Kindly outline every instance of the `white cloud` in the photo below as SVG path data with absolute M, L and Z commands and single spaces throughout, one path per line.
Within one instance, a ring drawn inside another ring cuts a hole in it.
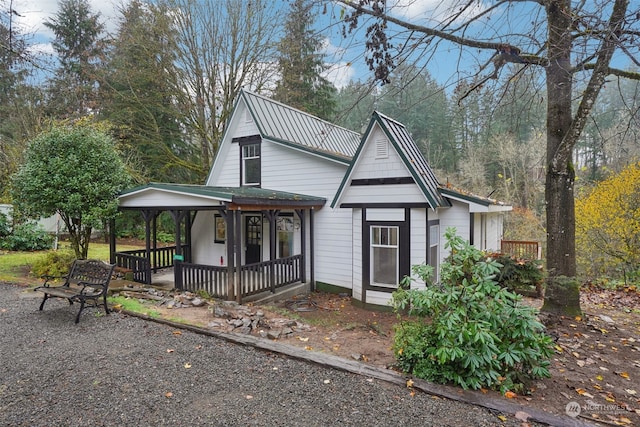
M 468 0 L 393 0 L 388 3 L 389 13 L 396 17 L 414 22 L 437 23 L 448 22 L 456 13 L 460 13 L 461 9 L 469 4 Z M 475 16 L 481 11 L 485 10 L 486 7 L 483 1 L 474 2 L 474 4 L 463 12 L 455 21 L 465 20 L 471 16 Z
M 340 89 L 348 85 L 348 84 L 354 77 L 356 73 L 354 68 L 351 63 L 342 62 L 332 64 L 328 70 L 324 73 L 323 77 L 333 84 L 336 88 Z
M 50 20 L 54 17 L 58 10 L 58 0 L 14 0 L 12 6 L 13 10 L 20 16 L 14 15 L 14 22 L 18 27 L 20 31 L 26 34 L 33 34 L 36 40 L 40 41 L 45 40 L 49 40 L 53 37 L 53 33 L 44 24 L 45 20 Z M 122 3 L 126 4 L 129 0 L 88 0 L 93 13 L 100 13 L 101 22 L 103 22 L 107 32 L 113 31 L 117 25 L 118 8 Z

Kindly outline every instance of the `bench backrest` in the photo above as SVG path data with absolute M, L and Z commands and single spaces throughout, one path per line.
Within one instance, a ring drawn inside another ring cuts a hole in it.
M 77 284 L 81 282 L 90 284 L 96 286 L 108 286 L 112 276 L 113 270 L 115 266 L 99 260 L 91 259 L 93 260 L 75 260 L 73 263 L 67 278 L 67 284 Z

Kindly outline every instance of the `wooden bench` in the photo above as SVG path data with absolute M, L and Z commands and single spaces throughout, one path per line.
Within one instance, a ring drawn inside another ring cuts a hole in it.
M 42 311 L 45 303 L 50 297 L 66 298 L 71 305 L 75 302 L 80 302 L 80 309 L 77 314 L 75 321 L 76 325 L 79 322 L 80 316 L 87 302 L 92 302 L 96 308 L 100 304 L 104 305 L 105 313 L 109 314 L 107 303 L 108 286 L 112 277 L 114 266 L 99 260 L 75 260 L 72 265 L 69 274 L 61 277 L 49 276 L 43 276 L 44 284 L 34 289 L 45 294 L 38 310 Z M 64 279 L 63 285 L 53 286 L 52 282 L 56 279 Z

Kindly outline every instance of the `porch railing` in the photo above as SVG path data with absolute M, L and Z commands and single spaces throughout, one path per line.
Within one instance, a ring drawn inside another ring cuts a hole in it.
M 133 271 L 133 279 L 137 282 L 147 284 L 151 284 L 151 271 L 155 272 L 160 269 L 174 267 L 174 256 L 176 253 L 176 246 L 169 246 L 153 249 L 151 248 L 150 259 L 147 259 L 145 249 L 139 249 L 117 252 L 115 253 L 116 267 Z M 188 245 L 182 245 L 183 254 L 188 250 Z
M 140 256 L 134 253 L 116 252 L 115 254 L 116 266 L 123 269 L 130 270 L 133 274 L 133 280 L 140 283 L 151 284 L 151 266 L 148 259 L 144 256 Z
M 240 270 L 242 286 L 241 294 L 242 298 L 263 292 L 274 292 L 278 288 L 293 283 L 301 281 L 301 269 L 302 255 L 296 256 L 242 266 Z M 229 299 L 228 290 L 228 268 L 224 266 L 214 266 L 180 262 L 175 265 L 176 288 L 191 291 L 205 290 L 210 295 L 217 298 Z
M 241 296 L 244 297 L 267 291 L 275 292 L 275 289 L 293 283 L 301 281 L 301 269 L 302 255 L 295 255 L 295 256 L 241 266 L 241 281 L 242 287 Z
M 527 259 L 541 259 L 542 255 L 542 249 L 540 245 L 537 241 L 525 241 L 503 240 L 501 242 L 501 253 Z
M 178 262 L 175 266 L 175 275 L 176 281 L 175 286 L 179 289 L 188 290 L 194 292 L 201 290 L 205 290 L 210 296 L 224 299 L 228 299 L 228 271 L 227 267 L 205 265 L 182 262 Z

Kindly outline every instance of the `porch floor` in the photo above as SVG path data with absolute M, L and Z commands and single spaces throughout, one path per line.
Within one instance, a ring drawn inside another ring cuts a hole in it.
M 268 291 L 253 295 L 244 298 L 243 303 L 251 302 L 257 304 L 261 304 L 288 299 L 297 295 L 306 294 L 310 292 L 310 287 L 309 283 L 304 283 L 299 282 L 284 286 L 277 289 L 275 294 Z M 172 268 L 167 268 L 152 274 L 151 283 L 152 287 L 165 290 L 171 290 L 175 288 L 174 276 L 174 272 Z

